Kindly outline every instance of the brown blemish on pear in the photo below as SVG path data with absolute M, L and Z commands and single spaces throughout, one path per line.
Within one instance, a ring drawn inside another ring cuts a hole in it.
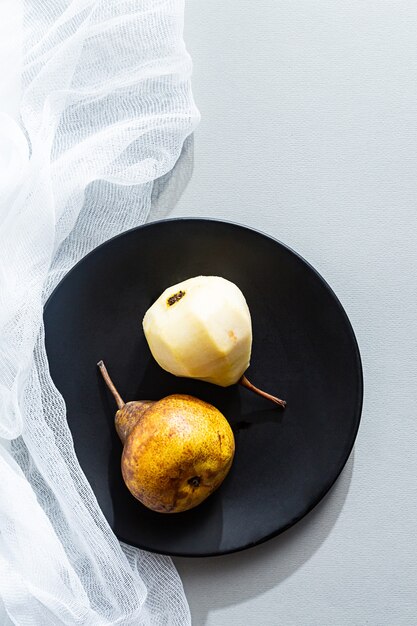
M 181 290 L 179 291 L 168 298 L 167 301 L 168 306 L 172 306 L 182 298 L 185 296 L 185 291 Z
M 124 445 L 121 464 L 123 478 L 130 492 L 147 507 L 155 511 L 166 513 L 181 512 L 197 506 L 220 486 L 232 465 L 235 447 L 233 432 L 224 416 L 213 406 L 192 396 L 175 393 L 158 401 L 137 401 L 124 403 L 111 380 L 104 363 L 100 361 L 98 366 L 107 385 L 115 398 L 118 408 L 115 419 L 116 429 Z

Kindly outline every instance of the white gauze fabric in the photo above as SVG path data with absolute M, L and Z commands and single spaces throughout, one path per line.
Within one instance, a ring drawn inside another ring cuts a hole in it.
M 183 625 L 191 622 L 180 579 L 170 559 L 121 545 L 111 531 L 78 464 L 66 418 L 65 403 L 51 381 L 44 344 L 42 320 L 43 306 L 51 291 L 75 263 L 97 245 L 112 236 L 150 219 L 153 181 L 169 172 L 181 154 L 183 143 L 199 120 L 190 88 L 191 62 L 183 43 L 183 0 L 27 0 L 24 5 L 24 52 L 20 125 L 4 114 L 0 119 L 0 140 L 10 154 L 0 182 L 0 592 L 4 623 L 45 626 L 63 624 L 134 624 Z

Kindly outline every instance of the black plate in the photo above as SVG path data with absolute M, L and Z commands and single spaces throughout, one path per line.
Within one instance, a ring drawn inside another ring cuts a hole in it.
M 52 294 L 45 309 L 46 344 L 52 378 L 66 401 L 68 422 L 73 435 L 76 453 L 106 518 L 119 539 L 147 550 L 174 555 L 197 556 L 221 554 L 247 548 L 280 533 L 298 521 L 320 501 L 339 475 L 351 451 L 358 428 L 362 402 L 362 373 L 359 351 L 351 325 L 338 299 L 317 272 L 295 253 L 271 237 L 238 225 L 213 220 L 182 219 L 157 222 L 126 232 L 95 249 L 71 271 Z M 121 445 L 113 427 L 115 406 L 100 377 L 95 363 L 103 358 L 124 400 L 157 399 L 174 392 L 192 394 L 216 405 L 230 421 L 236 436 L 236 454 L 232 470 L 219 490 L 193 511 L 169 515 L 150 512 L 130 495 L 123 482 L 120 470 Z M 221 275 L 237 284 L 245 294 L 253 318 L 253 360 L 247 374 L 253 383 L 288 400 L 285 412 L 250 392 L 236 386 L 224 389 L 207 383 L 174 377 L 160 369 L 151 357 L 140 324 L 145 311 L 167 286 L 196 275 Z

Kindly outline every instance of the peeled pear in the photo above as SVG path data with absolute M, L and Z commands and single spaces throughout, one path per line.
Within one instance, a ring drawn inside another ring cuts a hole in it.
M 153 357 L 163 369 L 177 376 L 194 378 L 225 387 L 239 383 L 285 408 L 286 403 L 278 398 L 262 391 L 250 383 L 244 374 L 249 366 L 252 346 L 252 328 L 250 312 L 243 293 L 233 282 L 217 276 L 196 276 L 167 288 L 146 312 L 142 323 L 144 333 Z
M 190 395 L 174 394 L 157 401 L 133 401 L 125 403 L 115 387 L 104 364 L 101 360 L 98 367 L 118 406 L 115 418 L 115 427 L 124 447 L 121 462 L 123 479 L 131 494 L 151 510 L 163 513 L 177 513 L 196 507 L 219 487 L 230 470 L 235 452 L 234 435 L 228 422 L 221 412 L 212 405 Z

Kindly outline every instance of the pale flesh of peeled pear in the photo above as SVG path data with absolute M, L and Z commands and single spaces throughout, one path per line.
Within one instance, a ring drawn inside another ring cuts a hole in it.
M 285 402 L 253 386 L 244 375 L 250 363 L 252 340 L 252 328 L 250 312 L 243 293 L 233 282 L 217 276 L 197 276 L 178 283 L 166 289 L 147 311 L 143 319 L 143 330 L 153 357 L 163 369 L 177 376 L 195 378 L 225 387 L 239 383 L 285 408 Z
M 233 283 L 223 278 L 215 276 L 197 276 L 167 288 L 146 313 L 143 320 L 143 329 L 153 356 L 162 368 L 177 376 L 196 378 L 225 387 L 238 382 L 249 365 L 252 341 L 252 330 L 250 313 L 245 299 L 239 288 Z

